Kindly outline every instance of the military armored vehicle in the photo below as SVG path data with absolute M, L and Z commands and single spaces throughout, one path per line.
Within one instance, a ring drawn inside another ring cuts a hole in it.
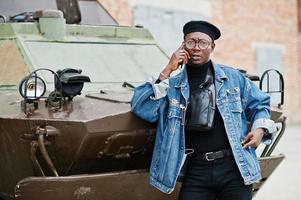
M 148 185 L 148 171 L 155 135 L 155 125 L 137 118 L 130 111 L 130 101 L 134 86 L 144 82 L 148 76 L 157 74 L 168 61 L 168 57 L 156 44 L 148 30 L 138 27 L 67 25 L 60 11 L 42 11 L 35 14 L 36 22 L 16 23 L 0 23 L 0 181 L 0 199 L 35 200 L 98 199 L 109 200 L 134 199 L 177 199 L 179 184 L 171 195 L 166 195 Z M 271 117 L 279 124 L 279 130 L 273 144 L 263 148 L 260 160 L 264 179 L 253 187 L 255 193 L 285 156 L 271 154 L 285 129 L 285 119 L 280 111 L 274 110 Z

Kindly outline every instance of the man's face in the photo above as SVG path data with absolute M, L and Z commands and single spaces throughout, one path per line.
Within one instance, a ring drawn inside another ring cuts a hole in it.
M 184 39 L 184 46 L 186 51 L 188 51 L 190 58 L 188 62 L 189 64 L 200 65 L 205 63 L 209 60 L 211 52 L 213 51 L 215 45 L 214 44 L 211 39 L 207 34 L 200 32 L 193 32 L 187 34 Z

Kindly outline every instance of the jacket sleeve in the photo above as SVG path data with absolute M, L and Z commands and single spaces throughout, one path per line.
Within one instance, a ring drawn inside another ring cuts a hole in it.
M 131 108 L 132 112 L 136 114 L 139 117 L 145 120 L 150 122 L 154 122 L 158 120 L 159 116 L 159 110 L 162 103 L 163 105 L 169 86 L 169 80 L 167 79 L 164 80 L 159 83 L 155 83 L 156 79 L 152 77 L 151 80 L 142 85 L 135 88 L 134 94 L 132 98 L 131 104 Z
M 262 139 L 262 142 L 267 145 L 271 143 L 275 133 L 277 132 L 277 129 L 275 123 L 270 119 L 271 115 L 270 106 L 270 96 L 260 90 L 253 82 L 246 78 L 244 78 L 244 82 L 245 82 L 244 86 L 243 101 L 243 105 L 246 115 L 248 121 L 250 121 L 253 130 L 257 129 L 258 128 L 263 128 L 267 130 L 270 135 L 267 136 Z

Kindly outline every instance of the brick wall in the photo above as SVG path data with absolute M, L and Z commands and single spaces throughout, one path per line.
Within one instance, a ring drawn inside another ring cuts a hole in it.
M 212 17 L 211 21 L 221 28 L 222 36 L 216 43 L 217 45 L 213 57 L 216 62 L 218 62 L 240 67 L 245 69 L 252 73 L 256 72 L 255 65 L 256 67 L 256 52 L 254 46 L 259 43 L 283 47 L 283 70 L 285 82 L 285 102 L 284 111 L 289 118 L 289 123 L 294 123 L 301 122 L 301 90 L 300 77 L 301 59 L 300 57 L 301 49 L 300 33 L 298 33 L 298 0 L 256 0 L 252 1 L 246 0 L 217 0 L 212 2 Z
M 250 73 L 257 73 L 256 66 L 256 49 L 258 45 L 265 45 L 280 48 L 282 52 L 282 70 L 285 81 L 285 102 L 284 111 L 288 118 L 289 123 L 301 123 L 301 87 L 299 75 L 301 75 L 301 0 L 244 0 L 216 0 L 207 2 L 211 2 L 210 15 L 208 19 L 218 26 L 222 32 L 222 36 L 216 43 L 216 48 L 213 57 L 214 61 L 218 63 L 222 63 L 246 69 Z M 132 8 L 129 7 L 129 3 L 134 0 L 98 0 L 121 25 L 133 25 L 133 19 Z M 149 2 L 146 0 L 138 0 L 145 3 Z M 165 34 L 175 34 L 171 32 Z M 174 0 L 176 2 L 181 0 Z M 157 31 L 155 29 L 150 31 Z
M 118 23 L 120 25 L 128 26 L 132 26 L 133 24 L 133 17 L 131 8 L 127 0 L 98 0 L 103 7 L 107 10 Z
M 298 9 L 297 7 L 298 11 L 297 10 L 298 13 L 298 28 L 300 33 L 301 31 L 301 0 L 297 0 L 298 2 Z

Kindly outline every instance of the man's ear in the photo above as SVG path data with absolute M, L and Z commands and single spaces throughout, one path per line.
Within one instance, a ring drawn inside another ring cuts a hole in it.
M 215 43 L 212 43 L 211 46 L 211 52 L 213 52 L 215 48 Z

